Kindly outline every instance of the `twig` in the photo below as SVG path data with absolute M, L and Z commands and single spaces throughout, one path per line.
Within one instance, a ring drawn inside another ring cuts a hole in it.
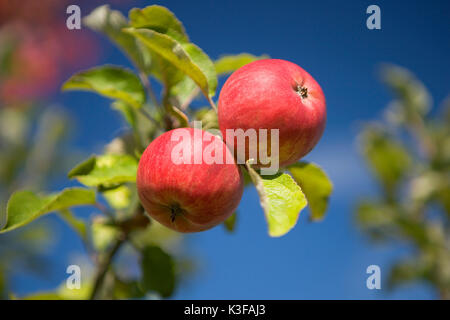
M 436 148 L 434 143 L 427 132 L 425 124 L 423 120 L 419 115 L 415 115 L 409 125 L 410 133 L 417 139 L 420 146 L 422 150 L 421 150 L 430 160 L 434 159 L 436 152 Z
M 153 90 L 151 86 L 151 84 L 148 78 L 144 72 L 140 71 L 139 74 L 139 76 L 149 96 L 153 103 L 157 106 L 159 106 L 159 103 Z
M 197 86 L 189 95 L 185 101 L 184 102 L 179 108 L 184 111 L 184 110 L 188 109 L 187 108 L 198 94 L 200 93 L 200 90 Z
M 217 108 L 215 104 L 211 98 L 211 97 L 208 96 L 207 98 L 209 103 L 210 103 L 211 106 L 217 114 L 218 111 Z
M 95 278 L 94 282 L 94 286 L 90 296 L 90 300 L 93 300 L 97 298 L 100 288 L 101 288 L 108 270 L 111 263 L 113 259 L 121 247 L 126 240 L 126 236 L 122 236 L 117 239 L 113 247 L 100 262 Z
M 106 206 L 99 202 L 98 202 L 93 205 L 101 211 L 101 212 L 112 220 L 114 221 L 115 220 L 115 216 L 113 214 Z

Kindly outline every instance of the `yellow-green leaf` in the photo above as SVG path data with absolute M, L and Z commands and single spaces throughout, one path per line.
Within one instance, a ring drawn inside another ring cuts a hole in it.
M 231 73 L 245 65 L 254 61 L 263 59 L 267 59 L 270 57 L 266 55 L 259 56 L 255 56 L 247 53 L 242 53 L 237 55 L 227 55 L 223 56 L 214 62 L 216 73 L 219 75 L 223 75 Z
M 236 223 L 237 217 L 237 215 L 235 211 L 231 216 L 226 219 L 223 224 L 226 230 L 231 233 L 232 232 L 234 231 Z
M 92 157 L 78 165 L 69 172 L 68 177 L 71 178 L 76 178 L 78 181 L 87 186 L 101 186 L 108 187 L 127 182 L 135 182 L 138 163 L 134 157 L 126 154 L 118 155 L 120 154 L 109 154 L 105 155 Z
M 102 216 L 96 216 L 92 221 L 90 232 L 91 240 L 93 245 L 95 249 L 99 251 L 103 251 L 107 250 L 114 240 L 118 238 L 120 231 L 116 227 L 112 225 Z
M 189 42 L 189 39 L 182 24 L 171 11 L 164 7 L 157 5 L 153 5 L 142 9 L 136 8 L 131 9 L 129 13 L 130 26 L 136 28 L 148 28 L 160 33 L 166 34 L 178 41 L 183 42 Z
M 155 246 L 148 246 L 143 249 L 142 254 L 141 271 L 142 269 L 142 286 L 145 291 L 156 291 L 163 297 L 168 297 L 173 293 L 175 286 L 175 267 L 173 258 L 159 247 Z
M 109 205 L 113 208 L 118 210 L 127 208 L 130 205 L 131 201 L 131 195 L 132 197 L 131 190 L 125 185 L 123 185 L 116 188 L 109 190 L 104 191 L 103 194 Z
M 180 43 L 170 36 L 148 29 L 142 29 L 128 28 L 124 30 L 133 35 L 152 51 L 191 78 L 200 88 L 206 97 L 214 96 L 217 85 L 217 78 L 213 63 L 203 51 L 192 43 Z
M 307 204 L 307 200 L 300 187 L 289 174 L 281 173 L 269 176 L 260 176 L 251 166 L 248 161 L 246 165 L 250 176 L 259 194 L 261 205 L 264 211 L 269 230 L 269 235 L 273 237 L 278 237 L 283 235 L 290 231 L 296 224 L 301 211 Z
M 128 27 L 128 22 L 121 12 L 116 10 L 111 10 L 108 5 L 104 5 L 95 9 L 87 16 L 83 20 L 83 24 L 95 31 L 105 34 L 112 41 L 117 44 L 120 49 L 124 51 L 139 68 L 145 72 L 148 72 L 151 64 L 151 58 L 147 51 L 142 49 L 134 37 L 129 34 L 122 31 L 122 29 Z
M 96 204 L 95 191 L 81 188 L 68 188 L 58 193 L 47 195 L 36 195 L 35 193 L 28 191 L 19 191 L 14 193 L 8 201 L 7 210 L 7 217 L 6 224 L 0 231 L 0 233 L 8 232 L 31 222 L 44 214 L 56 211 L 64 210 L 74 206 Z
M 75 231 L 76 231 L 81 238 L 85 239 L 87 235 L 86 225 L 84 221 L 74 216 L 70 209 L 65 209 L 60 211 L 60 215 L 63 220 Z
M 140 108 L 142 106 L 146 99 L 144 87 L 139 79 L 135 74 L 128 70 L 120 67 L 112 66 L 101 66 L 77 73 L 64 83 L 62 89 L 65 90 L 86 90 L 95 92 L 107 97 L 121 100 L 136 108 Z
M 412 159 L 407 150 L 400 141 L 395 140 L 386 132 L 382 129 L 374 126 L 370 126 L 361 134 L 360 144 L 363 154 L 366 158 L 370 166 L 370 168 L 389 193 L 394 191 L 401 181 L 405 178 L 412 163 Z
M 333 190 L 333 186 L 330 180 L 324 171 L 317 165 L 313 163 L 301 162 L 290 166 L 288 168 L 294 179 L 300 186 L 306 197 L 307 198 L 311 213 L 310 220 L 315 221 L 322 220 L 324 217 L 328 206 L 329 198 Z

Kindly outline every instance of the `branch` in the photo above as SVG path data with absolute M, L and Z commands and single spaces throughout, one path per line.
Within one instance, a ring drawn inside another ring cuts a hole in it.
M 207 98 L 209 103 L 210 103 L 211 106 L 217 114 L 218 111 L 217 108 L 215 104 L 211 98 L 211 97 L 208 96 Z
M 194 99 L 200 92 L 200 90 L 197 86 L 190 94 L 184 102 L 180 107 L 179 109 L 184 110 L 186 110 Z
M 107 272 L 111 264 L 113 259 L 121 247 L 126 240 L 126 236 L 122 236 L 117 239 L 113 247 L 100 262 L 95 278 L 94 282 L 94 286 L 90 296 L 90 300 L 96 299 L 99 293 L 99 291 L 102 286 Z

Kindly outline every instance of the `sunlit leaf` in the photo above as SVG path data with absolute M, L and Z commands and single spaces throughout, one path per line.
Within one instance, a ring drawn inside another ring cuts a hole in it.
M 105 191 L 102 193 L 105 198 L 110 206 L 113 208 L 118 210 L 127 208 L 130 205 L 131 201 L 131 192 L 129 188 L 125 185 L 123 185 L 116 188 L 109 190 Z
M 120 279 L 116 278 L 114 282 L 114 295 L 115 299 L 133 299 L 142 298 L 146 295 L 145 294 L 141 289 L 139 285 L 139 282 L 134 280 L 130 281 L 124 281 Z
M 128 27 L 128 22 L 121 12 L 116 10 L 111 10 L 108 5 L 104 5 L 95 9 L 87 16 L 83 19 L 83 23 L 90 28 L 94 30 L 105 34 L 124 51 L 139 68 L 147 73 L 151 63 L 151 58 L 147 51 L 141 49 L 139 44 L 134 37 L 122 31 L 123 28 Z
M 422 258 L 411 259 L 405 260 L 395 263 L 390 272 L 388 280 L 388 284 L 391 288 L 397 285 L 407 283 L 416 280 L 424 280 L 429 279 L 433 272 L 431 264 L 430 265 L 431 260 L 427 260 Z
M 228 74 L 233 72 L 245 65 L 254 61 L 263 59 L 267 59 L 270 57 L 266 55 L 259 56 L 255 56 L 247 53 L 242 53 L 237 55 L 227 55 L 223 56 L 214 62 L 216 73 L 220 75 Z
M 362 227 L 367 228 L 388 228 L 389 226 L 394 224 L 397 214 L 393 208 L 385 205 L 386 204 L 366 200 L 359 203 L 356 210 L 357 214 L 357 218 Z
M 74 206 L 95 204 L 95 191 L 81 188 L 68 188 L 58 193 L 47 195 L 36 195 L 35 193 L 28 191 L 19 191 L 14 193 L 8 201 L 7 212 L 7 221 L 5 226 L 0 231 L 2 233 L 13 230 L 29 223 L 39 217 L 47 213 L 67 209 Z
M 137 247 L 142 248 L 146 247 L 150 245 L 155 245 L 160 247 L 164 250 L 168 252 L 172 252 L 177 250 L 182 243 L 182 234 L 166 227 L 159 223 L 155 220 L 151 220 L 151 222 L 145 229 L 137 230 L 132 234 L 133 242 Z
M 137 143 L 134 136 L 132 132 L 128 132 L 120 136 L 115 138 L 104 147 L 104 154 L 111 154 L 122 155 L 126 154 L 131 155 L 135 155 L 136 149 L 138 148 Z
M 55 292 L 39 292 L 41 293 L 37 293 L 22 297 L 21 300 L 64 300 L 64 299 L 59 293 Z
M 118 229 L 110 224 L 107 219 L 101 216 L 97 216 L 92 220 L 91 229 L 90 227 L 91 235 L 91 240 L 93 245 L 95 249 L 99 251 L 103 251 L 107 250 L 112 242 L 118 237 L 120 233 Z
M 213 110 L 211 108 L 207 107 L 208 108 L 203 108 L 198 110 L 195 114 L 195 119 L 202 122 L 202 128 L 203 130 L 214 129 L 218 129 L 219 127 L 217 113 Z
M 135 128 L 136 126 L 136 117 L 137 117 L 134 109 L 128 104 L 120 100 L 116 101 L 114 101 L 111 105 L 112 108 L 120 112 L 125 120 L 129 124 L 131 128 Z
M 80 237 L 84 239 L 87 236 L 86 223 L 82 220 L 76 217 L 69 209 L 65 209 L 60 211 L 60 215 L 63 219 L 72 229 L 78 233 Z
M 192 79 L 200 88 L 206 97 L 214 96 L 217 85 L 217 78 L 213 63 L 205 53 L 192 43 L 180 43 L 166 34 L 159 33 L 149 29 L 143 29 L 127 28 L 126 31 L 133 35 L 151 50 L 157 54 L 169 63 L 174 66 Z
M 74 75 L 63 84 L 62 89 L 65 90 L 85 90 L 95 92 L 107 97 L 121 100 L 130 105 L 136 108 L 140 108 L 145 101 L 145 91 L 141 82 L 137 76 L 129 70 L 115 66 L 101 66 L 80 72 Z
M 174 85 L 170 87 L 170 94 L 176 97 L 180 105 L 184 105 L 188 106 L 190 102 L 196 98 L 201 92 L 197 85 L 190 77 L 184 76 L 181 81 L 179 81 Z
M 383 79 L 388 86 L 393 90 L 398 99 L 398 104 L 396 104 L 397 111 L 402 113 L 406 121 L 411 121 L 417 114 L 423 116 L 429 111 L 431 104 L 431 98 L 429 93 L 424 85 L 420 81 L 415 78 L 415 76 L 405 69 L 397 66 L 385 66 L 383 69 Z
M 370 168 L 386 189 L 389 192 L 393 192 L 402 180 L 407 174 L 412 162 L 411 157 L 405 147 L 400 142 L 395 140 L 382 130 L 375 127 L 368 127 L 363 133 L 361 137 L 361 147 L 363 155 L 365 156 L 370 166 Z
M 108 155 L 94 156 L 73 168 L 68 175 L 69 178 L 76 178 L 78 181 L 87 186 L 111 186 L 127 182 L 135 182 L 138 162 L 135 158 L 129 155 L 107 154 Z
M 142 254 L 141 268 L 142 272 L 142 286 L 145 291 L 154 291 L 158 293 L 163 297 L 168 297 L 173 293 L 175 286 L 175 266 L 172 257 L 159 247 L 155 246 L 149 246 L 143 249 Z
M 183 42 L 189 42 L 189 39 L 182 24 L 171 11 L 164 7 L 157 5 L 153 5 L 142 9 L 136 8 L 131 9 L 129 13 L 130 25 L 135 28 L 147 28 L 163 34 L 166 34 L 178 41 Z
M 87 300 L 92 289 L 92 283 L 82 279 L 82 286 L 78 289 L 69 289 L 65 282 L 59 286 L 56 290 L 52 291 L 46 291 L 40 292 L 25 296 L 20 298 L 22 300 Z
M 223 224 L 225 228 L 228 232 L 233 232 L 235 228 L 237 217 L 237 216 L 236 212 L 229 217 L 225 220 Z
M 333 186 L 332 183 L 324 171 L 317 165 L 313 163 L 300 162 L 290 166 L 288 168 L 294 179 L 300 186 L 308 201 L 311 212 L 310 219 L 314 221 L 321 220 L 324 218 L 327 209 L 330 196 L 333 190 Z
M 273 237 L 278 237 L 283 235 L 290 231 L 296 224 L 301 211 L 307 204 L 307 200 L 300 187 L 293 179 L 290 175 L 284 173 L 280 173 L 270 176 L 260 176 L 251 166 L 247 161 L 248 171 L 260 197 L 260 202 L 265 214 L 269 230 L 269 235 Z

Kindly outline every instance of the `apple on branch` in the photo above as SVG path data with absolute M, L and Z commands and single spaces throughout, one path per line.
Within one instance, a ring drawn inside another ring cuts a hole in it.
M 196 232 L 209 229 L 225 221 L 236 209 L 241 199 L 243 192 L 243 176 L 230 151 L 220 138 L 200 129 L 192 128 L 179 128 L 167 132 L 155 139 L 145 150 L 140 160 L 137 175 L 137 189 L 142 205 L 150 216 L 167 227 L 180 232 Z M 217 161 L 205 159 L 208 152 L 216 159 L 219 151 L 222 161 Z
M 227 80 L 220 93 L 218 105 L 218 118 L 220 129 L 227 144 L 232 145 L 237 156 L 240 148 L 246 148 L 245 159 L 238 159 L 238 163 L 244 163 L 249 157 L 249 148 L 262 148 L 261 142 L 266 144 L 266 140 L 271 141 L 270 136 L 262 139 L 258 136 L 258 143 L 254 145 L 249 145 L 248 141 L 239 140 L 227 141 L 226 129 L 234 130 L 241 129 L 245 131 L 251 129 L 258 131 L 265 128 L 270 133 L 274 128 L 279 130 L 279 143 L 278 162 L 280 166 L 286 166 L 294 163 L 311 151 L 321 137 L 325 127 L 326 117 L 326 106 L 325 97 L 321 88 L 311 75 L 297 65 L 288 61 L 276 59 L 265 59 L 256 61 L 248 64 L 235 71 Z M 262 165 L 257 163 L 257 167 Z M 273 149 L 269 146 L 268 150 Z

